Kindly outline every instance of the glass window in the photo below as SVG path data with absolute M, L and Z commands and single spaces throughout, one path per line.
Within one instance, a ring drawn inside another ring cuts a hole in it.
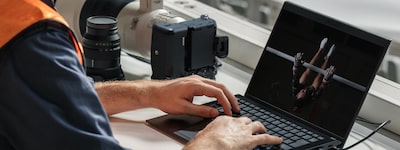
M 400 19 L 398 19 L 398 14 L 400 14 L 400 1 L 396 0 L 386 0 L 374 1 L 354 0 L 350 1 L 346 0 L 296 0 L 296 2 L 322 13 L 356 26 L 360 28 L 388 38 L 393 40 L 392 44 L 384 61 L 378 74 L 393 81 L 400 83 Z M 213 7 L 246 20 L 269 30 L 271 30 L 274 24 L 284 0 L 197 0 L 199 1 Z
M 367 97 L 359 114 L 359 116 L 372 121 L 380 122 L 384 119 L 388 119 L 392 120 L 391 125 L 386 128 L 395 133 L 400 134 L 400 129 L 396 128 L 400 125 L 400 119 L 396 116 L 400 110 L 400 102 L 397 97 L 400 97 L 400 84 L 393 82 L 394 81 L 399 82 L 400 78 L 400 20 L 397 15 L 400 14 L 400 1 L 394 0 L 366 1 L 360 0 L 290 0 L 296 3 L 317 11 L 321 13 L 360 28 L 393 40 L 388 52 L 374 81 Z M 239 62 L 239 67 L 247 72 L 251 73 L 258 61 L 268 39 L 272 28 L 283 4 L 284 0 L 199 0 L 195 1 L 181 0 L 164 0 L 164 6 L 173 13 L 186 19 L 196 18 L 203 14 L 207 14 L 217 21 L 218 30 L 218 34 L 229 35 L 229 54 L 226 62 Z

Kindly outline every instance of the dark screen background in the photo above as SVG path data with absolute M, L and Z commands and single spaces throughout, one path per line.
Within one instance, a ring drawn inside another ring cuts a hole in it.
M 304 52 L 303 59 L 308 63 L 317 51 L 323 38 L 328 37 L 328 42 L 326 45 L 326 50 L 323 56 L 327 53 L 332 44 L 335 44 L 336 48 L 328 63 L 336 67 L 335 74 L 363 86 L 368 90 L 387 48 L 389 41 L 380 38 L 347 25 L 325 17 L 293 6 L 284 6 L 271 34 L 268 41 L 267 46 L 276 49 L 293 57 L 298 52 Z M 347 137 L 356 116 L 364 100 L 366 91 L 360 91 L 333 79 L 320 98 L 304 107 L 301 113 L 293 112 L 294 102 L 292 94 L 292 70 L 293 62 L 280 57 L 264 50 L 263 56 L 261 58 L 245 95 L 262 99 L 292 114 L 328 130 L 341 137 Z M 264 88 L 253 88 L 255 84 L 262 84 Z M 305 67 L 302 67 L 300 72 L 304 71 Z

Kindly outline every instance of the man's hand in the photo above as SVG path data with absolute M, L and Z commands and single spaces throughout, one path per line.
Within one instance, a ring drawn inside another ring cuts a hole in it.
M 153 107 L 158 108 L 167 113 L 174 114 L 189 114 L 204 117 L 215 117 L 219 115 L 218 109 L 208 106 L 200 105 L 196 105 L 192 103 L 194 96 L 207 96 L 216 98 L 219 104 L 221 104 L 224 109 L 224 113 L 227 115 L 232 115 L 232 111 L 239 113 L 240 109 L 237 101 L 235 97 L 224 85 L 213 80 L 208 79 L 195 75 L 190 76 L 171 80 L 147 80 L 125 81 L 120 81 L 98 82 L 95 85 L 96 90 L 103 105 L 108 115 L 119 113 L 125 111 L 148 107 Z
M 250 150 L 254 148 L 259 145 L 265 144 L 269 144 L 273 145 L 282 143 L 282 139 L 278 137 L 266 134 L 267 129 L 258 121 L 253 122 L 253 121 L 246 117 L 235 118 L 227 116 L 219 116 L 196 135 L 197 136 L 184 147 L 185 150 L 197 149 L 218 150 L 222 150 L 226 149 L 233 150 Z
M 232 115 L 232 111 L 236 112 L 240 112 L 237 100 L 235 97 L 224 85 L 213 80 L 208 79 L 195 75 L 191 75 L 193 76 L 184 77 L 172 80 L 165 81 L 165 80 L 158 82 L 153 89 L 148 91 L 148 92 L 152 93 L 149 100 L 151 104 L 151 106 L 156 107 L 167 113 L 174 114 L 188 114 L 200 116 L 205 117 L 215 117 L 219 115 L 218 111 L 214 108 L 209 106 L 200 105 L 196 105 L 192 103 L 194 96 L 205 96 L 212 97 L 216 98 L 219 104 L 222 105 L 225 114 Z

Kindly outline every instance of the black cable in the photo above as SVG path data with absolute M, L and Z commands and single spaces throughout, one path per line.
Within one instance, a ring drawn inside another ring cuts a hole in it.
M 357 117 L 356 119 L 357 121 L 361 121 L 366 123 L 374 125 L 379 125 L 383 123 L 372 122 L 360 117 Z
M 347 150 L 353 147 L 366 140 L 377 132 L 387 124 L 388 124 L 392 121 L 390 120 L 388 120 L 384 122 L 379 125 L 375 130 L 365 137 L 357 142 L 343 149 L 343 150 Z M 369 123 L 375 124 L 377 123 L 373 123 L 368 121 L 364 119 L 363 119 L 359 121 L 363 121 Z

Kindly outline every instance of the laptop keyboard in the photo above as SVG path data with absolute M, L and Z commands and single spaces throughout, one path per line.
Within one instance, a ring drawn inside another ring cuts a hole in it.
M 268 111 L 246 101 L 242 99 L 238 99 L 239 105 L 241 109 L 241 113 L 232 115 L 237 117 L 241 116 L 245 116 L 249 118 L 254 121 L 260 121 L 268 130 L 268 134 L 278 136 L 283 138 L 284 140 L 280 147 L 282 149 L 292 149 L 300 147 L 307 144 L 316 142 L 324 139 L 325 138 L 313 132 L 295 124 Z M 271 149 L 272 145 L 271 146 L 267 145 L 262 146 L 255 149 Z M 218 111 L 223 115 L 223 107 L 217 106 Z

